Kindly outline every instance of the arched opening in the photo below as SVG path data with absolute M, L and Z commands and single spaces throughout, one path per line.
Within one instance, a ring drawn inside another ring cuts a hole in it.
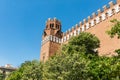
M 53 28 L 54 26 L 53 22 L 51 25 L 50 23 L 50 28 Z

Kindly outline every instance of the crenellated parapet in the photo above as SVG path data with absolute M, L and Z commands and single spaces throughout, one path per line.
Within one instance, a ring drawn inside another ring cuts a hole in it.
M 41 53 L 40 57 L 41 61 L 45 62 L 47 60 L 53 55 L 61 48 L 61 44 L 66 44 L 69 40 L 71 37 L 79 35 L 80 33 L 86 31 L 84 32 L 89 32 L 96 35 L 100 40 L 101 41 L 100 48 L 98 50 L 100 55 L 109 54 L 113 53 L 115 49 L 119 48 L 120 46 L 120 42 L 117 38 L 111 39 L 109 37 L 106 33 L 105 35 L 105 31 L 109 29 L 109 27 L 106 27 L 110 25 L 109 22 L 111 19 L 115 18 L 120 19 L 120 0 L 116 0 L 116 3 L 111 2 L 110 1 L 108 5 L 105 5 L 101 8 L 103 9 L 98 9 L 97 11 L 93 13 L 89 16 L 81 21 L 70 29 L 63 33 L 61 30 L 61 22 L 55 18 L 51 19 L 52 18 L 48 18 L 48 20 L 46 22 L 46 29 L 45 27 L 44 32 L 42 36 L 42 40 Z M 112 47 L 111 45 L 112 43 Z
M 92 27 L 94 27 L 98 24 L 99 24 L 104 21 L 116 14 L 118 14 L 120 11 L 120 0 L 117 0 L 116 3 L 112 2 L 113 1 L 109 2 L 109 4 L 108 5 L 104 5 L 102 9 L 98 9 L 97 12 L 92 13 L 92 15 L 87 17 L 88 18 L 82 19 L 84 20 L 78 23 L 80 24 L 77 24 L 70 29 L 68 30 L 64 33 L 62 38 L 61 41 L 63 43 L 69 40 L 72 36 L 76 36 L 77 35 L 81 32 L 85 31 Z
M 49 22 L 56 22 L 61 23 L 55 16 L 53 19 L 49 18 L 48 19 L 46 22 L 46 23 Z
M 75 35 L 81 34 L 79 33 L 87 30 L 108 19 L 108 18 L 113 16 L 114 15 L 119 13 L 120 11 L 120 0 L 117 0 L 116 3 L 112 2 L 112 1 L 108 3 L 110 4 L 106 5 L 105 5 L 101 8 L 103 9 L 98 9 L 97 12 L 92 13 L 92 15 L 87 17 L 87 18 L 84 19 L 80 22 L 74 26 L 70 29 L 63 33 L 63 34 L 62 38 L 59 38 L 51 35 L 49 36 L 45 36 L 47 37 L 43 39 L 42 44 L 46 43 L 48 41 L 52 41 L 58 43 L 63 43 L 69 40 L 72 36 L 77 36 Z M 57 23 L 61 24 L 61 22 L 55 18 L 54 19 L 48 18 L 47 22 L 46 20 L 47 25 L 46 26 L 50 25 L 50 27 L 52 23 Z M 60 26 L 62 25 L 57 25 Z

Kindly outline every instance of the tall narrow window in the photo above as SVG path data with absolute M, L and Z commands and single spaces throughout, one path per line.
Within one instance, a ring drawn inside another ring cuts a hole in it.
M 52 24 L 50 24 L 50 28 L 52 28 Z
M 50 24 L 50 28 L 53 28 L 54 26 L 54 24 Z
M 58 25 L 56 23 L 56 27 L 58 30 Z
M 56 25 L 56 29 L 59 29 L 59 25 L 57 23 Z
M 57 28 L 58 30 L 59 28 L 59 24 Z
M 45 55 L 47 54 L 43 53 L 43 58 L 42 56 L 43 62 L 45 62 Z
M 52 24 L 52 29 L 54 26 L 54 24 Z
M 43 56 L 43 62 L 45 62 L 45 56 Z

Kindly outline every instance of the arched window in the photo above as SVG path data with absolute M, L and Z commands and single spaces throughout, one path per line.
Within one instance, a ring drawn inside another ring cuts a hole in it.
M 57 23 L 56 25 L 56 29 L 59 29 L 59 25 Z
M 59 29 L 59 25 L 57 25 L 57 29 Z
M 43 62 L 45 62 L 45 56 L 43 56 Z
M 52 24 L 52 29 L 54 26 L 54 24 Z
M 54 26 L 53 22 L 51 25 L 50 23 L 50 28 L 53 28 Z
M 43 53 L 43 58 L 42 56 L 43 62 L 45 62 L 45 55 L 47 54 Z

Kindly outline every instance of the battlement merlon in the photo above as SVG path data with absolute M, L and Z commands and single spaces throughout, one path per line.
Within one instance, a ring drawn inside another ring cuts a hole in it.
M 110 1 L 108 5 L 109 6 L 108 8 L 105 4 L 103 7 L 103 10 L 99 9 L 98 8 L 97 12 L 93 12 L 91 16 L 87 16 L 89 17 L 86 19 L 85 19 L 79 23 L 79 27 L 84 26 L 82 25 L 86 25 L 86 23 L 95 24 L 96 24 L 96 20 L 98 24 L 100 22 L 102 21 L 100 20 L 104 20 L 108 17 L 110 17 L 114 14 L 114 10 L 115 12 L 119 12 L 120 11 L 119 8 L 120 6 L 117 4 L 120 3 L 120 0 L 115 1 L 118 2 L 116 4 L 112 1 Z M 71 28 L 71 30 L 72 30 L 72 29 Z
M 58 18 L 57 20 L 55 16 L 53 19 L 49 18 L 48 19 L 46 22 L 46 29 L 53 29 L 54 28 L 62 30 L 61 29 L 61 21 L 59 21 Z
M 119 11 L 120 13 L 120 0 L 117 0 L 116 3 L 116 4 L 112 1 L 110 1 L 108 5 L 104 5 L 103 8 L 104 9 L 98 9 L 97 12 L 92 13 L 92 15 L 87 17 L 86 19 L 82 19 L 84 20 L 82 21 L 76 26 L 76 25 L 64 33 L 63 38 L 64 40 L 65 38 L 65 42 L 67 40 L 66 37 L 68 36 L 72 36 L 80 33 L 81 32 L 86 30 L 92 27 L 93 27 L 98 24 L 110 17 L 113 16 L 113 15 L 118 13 Z
M 48 20 L 46 22 L 46 28 L 45 28 L 43 33 L 42 38 L 43 39 L 48 36 L 51 35 L 61 38 L 62 36 L 61 26 L 62 28 L 61 23 L 57 18 L 56 20 L 56 17 L 53 18 L 51 19 L 52 18 L 48 18 Z
M 55 16 L 53 19 L 49 18 L 48 19 L 46 22 L 46 23 L 49 22 L 56 22 L 61 23 L 60 19 L 59 21 Z
M 87 31 L 87 30 L 92 33 L 92 30 L 94 35 L 95 33 L 101 40 L 101 45 L 102 43 L 100 50 L 99 48 L 100 54 L 100 55 L 113 52 L 116 48 L 120 47 L 118 39 L 114 39 L 114 41 L 110 40 L 110 38 L 106 37 L 105 33 L 104 35 L 105 30 L 109 27 L 106 26 L 108 23 L 106 21 L 115 17 L 115 18 L 119 19 L 120 13 L 120 0 L 116 0 L 116 3 L 110 2 L 109 1 L 109 5 L 106 6 L 106 5 L 102 8 L 104 9 L 98 9 L 97 12 L 94 13 L 86 18 L 78 24 L 74 26 L 70 29 L 65 32 L 66 33 L 61 33 L 61 29 L 60 29 L 61 27 L 59 23 L 61 23 L 60 21 L 56 19 L 57 18 L 51 19 L 49 18 L 46 22 L 46 29 L 44 31 L 44 35 L 43 33 L 44 38 L 42 40 L 41 52 L 41 56 L 40 56 L 41 61 L 45 61 L 49 59 L 49 57 L 51 57 L 56 51 L 60 49 L 60 47 L 62 44 L 66 44 L 71 37 L 80 34 L 80 32 Z M 59 25 L 60 28 L 56 27 L 56 24 Z M 105 25 L 105 27 L 103 24 L 102 23 L 106 24 Z M 95 29 L 93 31 L 93 26 Z M 110 46 L 112 45 L 110 44 L 116 44 L 114 45 Z M 102 27 L 98 27 L 100 26 L 102 25 Z M 100 35 L 99 33 L 100 31 Z

